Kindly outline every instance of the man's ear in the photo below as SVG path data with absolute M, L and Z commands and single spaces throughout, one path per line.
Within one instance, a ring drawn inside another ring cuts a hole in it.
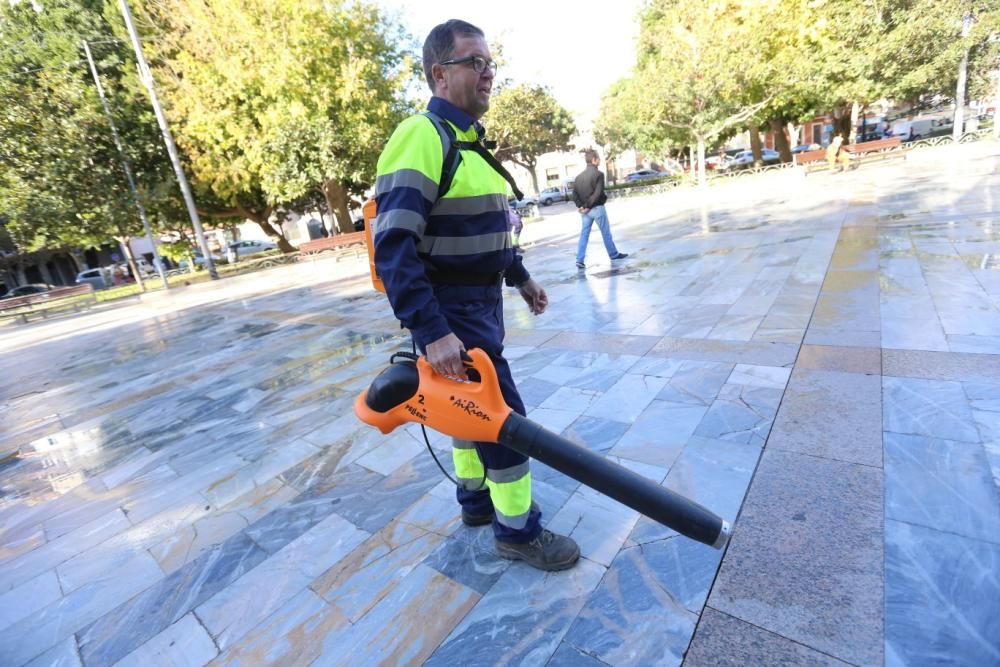
M 435 93 L 442 87 L 440 86 L 446 85 L 445 74 L 445 66 L 438 64 L 433 64 L 431 70 L 432 79 L 435 84 Z

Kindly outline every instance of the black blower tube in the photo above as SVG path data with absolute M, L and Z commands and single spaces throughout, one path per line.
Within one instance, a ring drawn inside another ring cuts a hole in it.
M 731 529 L 730 524 L 704 507 L 587 449 L 583 448 L 527 419 L 512 412 L 500 429 L 499 443 L 545 464 L 691 539 L 721 549 L 728 540 Z

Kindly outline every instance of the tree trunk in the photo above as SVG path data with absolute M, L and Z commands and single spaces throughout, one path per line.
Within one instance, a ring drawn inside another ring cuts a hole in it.
M 42 278 L 42 281 L 47 284 L 56 284 L 48 268 L 47 263 L 48 261 L 48 253 L 36 255 L 36 263 Z
M 329 210 L 334 213 L 337 222 L 338 232 L 342 234 L 352 233 L 354 229 L 348 205 L 348 194 L 345 188 L 331 180 L 323 182 L 323 191 Z
M 7 293 L 8 292 L 17 286 L 16 280 L 13 273 L 10 271 L 9 267 L 0 268 L 0 281 L 5 285 Z
M 753 154 L 754 166 L 755 168 L 759 168 L 762 164 L 762 144 L 760 136 L 760 129 L 758 123 L 751 123 L 749 126 L 751 149 Z
M 76 266 L 76 273 L 82 272 L 86 266 L 86 262 L 84 258 L 83 252 L 78 249 L 73 249 L 69 251 L 69 254 Z
M 832 142 L 833 136 L 839 135 L 843 138 L 845 142 L 849 142 L 850 120 L 845 106 L 835 106 L 833 113 L 833 132 L 830 138 Z
M 775 146 L 780 155 L 780 159 L 782 163 L 792 162 L 792 157 L 791 150 L 788 139 L 785 134 L 785 125 L 782 119 L 776 118 L 769 121 L 771 130 L 774 136 Z
M 689 164 L 690 174 L 692 179 L 696 178 L 697 173 L 696 152 L 696 146 L 692 144 L 689 148 Z
M 535 193 L 537 194 L 541 191 L 538 186 L 537 173 L 536 175 L 537 160 L 523 162 L 511 158 L 503 161 L 509 161 L 519 166 L 527 171 L 532 181 Z M 529 193 L 521 193 L 526 195 Z
M 851 111 L 849 136 L 848 136 L 847 141 L 849 144 L 853 144 L 857 143 L 857 133 L 858 121 L 860 116 L 861 106 L 859 102 L 856 101 L 852 103 Z
M 697 150 L 698 172 L 698 181 L 699 187 L 704 187 L 707 182 L 706 174 L 705 155 L 706 148 L 705 143 L 705 138 L 702 136 L 697 136 Z
M 791 148 L 796 148 L 799 144 L 798 133 L 798 129 L 793 122 L 787 122 L 787 129 L 790 147 Z
M 250 219 L 257 224 L 268 236 L 276 239 L 279 250 L 283 253 L 291 253 L 297 250 L 267 219 L 262 219 L 251 215 Z
M 530 165 L 528 170 L 531 178 L 534 191 L 537 196 L 541 191 L 538 184 L 537 169 L 537 162 L 530 163 Z M 607 172 L 607 167 L 605 164 L 605 168 Z
M 133 254 L 129 245 L 129 236 L 117 237 L 117 239 L 126 258 L 129 267 L 141 292 L 147 291 L 144 284 L 143 278 L 135 261 Z

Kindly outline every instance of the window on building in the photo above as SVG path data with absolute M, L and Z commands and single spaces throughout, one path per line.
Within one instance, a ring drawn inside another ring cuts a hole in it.
M 556 168 L 547 168 L 546 171 L 546 183 L 550 185 L 554 184 L 558 184 L 560 177 L 559 170 Z
M 821 144 L 822 134 L 822 125 L 818 123 L 812 125 L 812 143 L 817 144 Z

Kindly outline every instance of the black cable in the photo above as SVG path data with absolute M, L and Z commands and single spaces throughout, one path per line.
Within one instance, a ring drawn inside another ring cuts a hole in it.
M 461 486 L 444 468 L 437 457 L 429 441 L 425 426 L 422 422 L 420 426 L 425 442 L 427 448 L 432 457 L 444 476 L 457 487 Z M 479 444 L 475 442 L 475 447 L 476 451 L 484 470 L 483 477 L 477 489 L 471 491 L 479 491 L 486 488 L 486 470 L 481 451 L 479 449 Z M 415 340 L 411 337 L 412 353 L 415 359 L 417 353 Z M 405 353 L 396 353 L 405 356 L 410 356 Z M 392 355 L 390 362 L 394 359 L 396 355 Z

